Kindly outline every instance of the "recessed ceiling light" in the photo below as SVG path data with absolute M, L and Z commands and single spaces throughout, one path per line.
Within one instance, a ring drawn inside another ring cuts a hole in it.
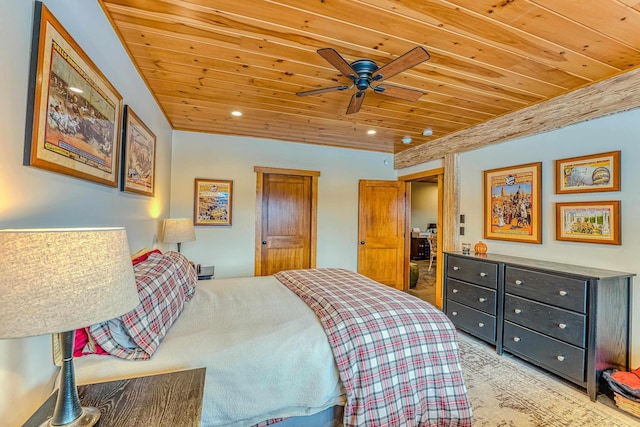
M 231 112 L 232 115 L 238 117 L 242 116 L 243 113 L 240 111 L 236 110 Z
M 367 129 L 367 134 L 372 135 L 373 135 L 377 133 L 376 130 L 372 129 L 368 130 Z
M 412 142 L 412 138 L 409 136 L 405 136 L 402 138 L 402 142 L 405 144 L 410 144 Z
M 433 132 L 431 128 L 425 128 L 422 134 L 424 135 L 422 136 L 430 136 L 434 133 Z

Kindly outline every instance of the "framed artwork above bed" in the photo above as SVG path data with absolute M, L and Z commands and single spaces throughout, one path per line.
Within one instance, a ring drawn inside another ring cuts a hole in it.
M 151 131 L 127 104 L 124 111 L 124 120 L 122 144 L 122 173 L 121 190 L 128 192 L 150 196 L 154 196 L 155 180 L 156 137 Z
M 40 2 L 35 1 L 28 97 L 24 155 L 23 164 L 32 166 L 114 187 L 118 185 L 119 144 L 122 113 L 122 97 L 46 7 Z

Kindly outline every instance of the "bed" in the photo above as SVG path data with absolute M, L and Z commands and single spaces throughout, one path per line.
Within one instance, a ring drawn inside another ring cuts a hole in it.
M 158 250 L 134 267 L 142 306 L 148 307 L 151 293 L 162 307 L 151 309 L 152 317 L 170 307 L 175 311 L 169 315 L 160 314 L 161 322 L 126 315 L 114 322 L 84 328 L 85 338 L 77 338 L 74 366 L 78 385 L 199 367 L 207 368 L 201 426 L 333 426 L 471 426 L 472 415 L 460 366 L 455 328 L 441 312 L 425 302 L 344 269 L 285 270 L 272 276 L 196 281 L 186 258 L 176 253 L 161 254 Z M 183 295 L 182 307 L 166 302 L 168 294 Z M 151 287 L 160 291 L 148 292 L 149 282 Z

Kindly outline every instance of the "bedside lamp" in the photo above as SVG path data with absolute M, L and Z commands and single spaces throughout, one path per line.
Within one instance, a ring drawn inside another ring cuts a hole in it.
M 165 219 L 163 225 L 163 242 L 168 243 L 177 243 L 178 252 L 180 252 L 182 242 L 196 241 L 195 231 L 192 219 L 184 218 L 186 219 Z
M 76 229 L 44 229 L 0 230 L 0 293 L 2 297 L 2 306 L 0 310 L 0 338 L 15 338 L 57 333 L 62 333 L 61 340 L 62 359 L 60 387 L 53 416 L 45 425 L 56 426 L 92 426 L 99 420 L 100 412 L 97 408 L 81 407 L 77 392 L 73 367 L 73 348 L 76 329 L 111 319 L 131 311 L 139 304 L 139 300 L 125 228 L 80 228 Z

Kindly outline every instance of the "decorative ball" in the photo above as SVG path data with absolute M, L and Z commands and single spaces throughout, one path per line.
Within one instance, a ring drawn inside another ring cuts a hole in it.
M 485 254 L 487 251 L 487 246 L 484 242 L 480 241 L 474 245 L 474 252 L 477 254 Z

